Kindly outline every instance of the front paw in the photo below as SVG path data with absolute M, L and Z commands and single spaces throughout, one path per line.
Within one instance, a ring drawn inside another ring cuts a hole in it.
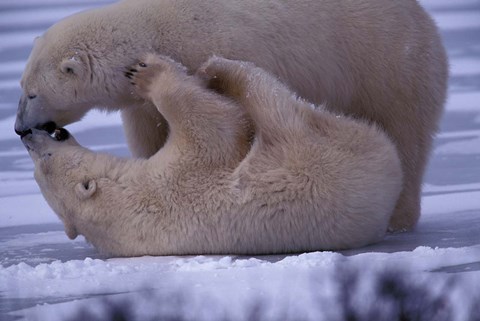
M 221 57 L 213 56 L 202 66 L 201 66 L 197 72 L 197 76 L 206 81 L 208 88 L 231 97 L 236 98 L 245 92 L 248 78 L 250 71 L 255 68 L 254 63 L 226 59 Z
M 136 64 L 132 66 L 124 73 L 126 77 L 130 79 L 130 83 L 134 86 L 136 94 L 142 98 L 147 100 L 151 100 L 152 84 L 157 81 L 159 82 L 166 81 L 174 81 L 175 78 L 186 76 L 186 68 L 168 57 L 154 54 L 147 54 Z M 168 77 L 160 77 L 165 74 Z M 167 83 L 163 85 L 168 85 Z

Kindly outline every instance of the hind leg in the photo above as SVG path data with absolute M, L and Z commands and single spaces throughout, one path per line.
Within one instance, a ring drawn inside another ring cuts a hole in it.
M 421 186 L 430 148 L 430 138 L 424 138 L 425 132 L 420 128 L 409 128 L 408 132 L 400 126 L 397 126 L 401 128 L 394 128 L 398 133 L 395 142 L 400 156 L 402 160 L 402 167 L 404 175 L 404 181 L 402 190 L 389 224 L 389 231 L 394 232 L 400 232 L 410 230 L 414 228 L 420 216 L 421 210 Z

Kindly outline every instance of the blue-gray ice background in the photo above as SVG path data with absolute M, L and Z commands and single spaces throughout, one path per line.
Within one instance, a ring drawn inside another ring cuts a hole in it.
M 193 297 L 213 296 L 233 313 L 239 313 L 250 294 L 255 293 L 277 302 L 288 301 L 295 307 L 308 311 L 310 305 L 307 294 L 301 289 L 309 288 L 307 275 L 319 272 L 327 277 L 339 261 L 365 268 L 375 266 L 404 266 L 416 276 L 435 272 L 436 277 L 452 273 L 466 279 L 465 286 L 480 287 L 480 0 L 420 0 L 439 25 L 450 59 L 451 73 L 448 103 L 425 179 L 422 204 L 422 217 L 415 232 L 387 236 L 384 242 L 362 249 L 341 253 L 314 253 L 284 257 L 262 257 L 253 259 L 234 257 L 157 258 L 109 259 L 101 256 L 81 238 L 71 242 L 64 234 L 61 223 L 43 199 L 33 178 L 33 165 L 20 140 L 13 131 L 17 103 L 21 93 L 19 80 L 32 46 L 33 39 L 58 20 L 75 12 L 110 2 L 99 0 L 0 0 L 0 319 L 17 315 L 52 320 L 52 311 L 56 311 L 55 317 L 67 315 L 85 299 L 109 294 L 136 292 L 146 286 L 151 289 L 172 288 L 181 283 L 192 289 Z M 68 126 L 80 143 L 93 149 L 121 156 L 129 156 L 118 114 L 104 114 L 92 111 L 82 122 Z M 291 303 L 289 299 L 300 296 L 303 303 Z M 201 300 L 191 309 L 202 307 Z M 278 288 L 284 294 L 278 297 Z

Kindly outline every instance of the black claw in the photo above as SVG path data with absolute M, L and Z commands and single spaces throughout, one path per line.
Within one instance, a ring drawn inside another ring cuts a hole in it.
M 136 83 L 132 82 L 130 83 L 135 86 L 136 86 Z
M 125 72 L 124 75 L 128 78 L 132 79 L 133 75 L 131 72 Z
M 133 68 L 128 71 L 132 72 L 138 72 L 138 70 Z

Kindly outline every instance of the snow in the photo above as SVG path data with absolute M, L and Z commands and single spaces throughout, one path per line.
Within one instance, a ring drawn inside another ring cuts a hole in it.
M 40 36 L 43 32 L 42 28 L 37 30 L 27 31 L 19 31 L 1 34 L 0 35 L 0 53 L 8 49 L 12 49 L 32 44 L 35 37 Z M 3 12 L 2 15 L 3 17 Z
M 443 30 L 447 30 L 449 31 L 453 30 L 476 29 L 480 27 L 480 12 L 462 11 L 447 13 L 437 13 L 435 16 L 435 20 L 439 26 L 440 25 Z
M 109 309 L 117 307 L 139 320 L 149 320 L 154 316 L 182 320 L 342 320 L 348 301 L 364 320 L 391 320 L 395 305 L 385 296 L 377 293 L 383 275 L 391 270 L 398 283 L 406 286 L 418 306 L 427 313 L 437 298 L 444 304 L 435 309 L 451 318 L 427 317 L 423 320 L 472 320 L 480 315 L 477 305 L 480 295 L 480 120 L 480 0 L 421 0 L 440 27 L 450 57 L 451 77 L 448 101 L 440 132 L 436 139 L 423 190 L 422 215 L 416 231 L 387 235 L 384 241 L 361 249 L 339 252 L 320 252 L 286 255 L 250 257 L 230 256 L 108 258 L 99 253 L 81 237 L 70 241 L 64 233 L 62 224 L 42 197 L 33 177 L 33 163 L 13 130 L 17 103 L 20 94 L 19 81 L 34 38 L 59 18 L 109 1 L 17 0 L 0 2 L 0 316 L 0 320 L 73 320 L 77 319 L 102 320 Z M 68 127 L 82 144 L 92 149 L 122 155 L 129 155 L 124 139 L 119 115 L 93 111 L 81 121 Z M 375 318 L 368 318 L 369 309 L 379 309 Z
M 450 61 L 452 70 L 451 71 L 451 76 L 455 77 L 456 76 L 474 76 L 480 74 L 480 58 L 455 58 Z
M 480 92 L 461 92 L 455 93 L 450 95 L 447 102 L 447 110 L 466 111 L 478 111 L 479 107 L 477 102 L 480 101 Z
M 1 227 L 5 227 L 36 224 L 45 223 L 54 223 L 59 221 L 58 217 L 49 209 L 48 205 L 39 192 L 39 190 L 31 187 L 34 181 L 30 181 L 26 184 L 21 183 L 16 186 L 12 186 L 13 188 L 17 187 L 19 191 L 18 195 L 10 196 L 6 195 L 2 197 L 2 208 L 1 212 L 2 218 Z M 37 192 L 34 194 L 23 194 L 26 189 L 33 192 Z
M 434 9 L 451 9 L 457 7 L 461 7 L 465 5 L 478 5 L 479 1 L 477 0 L 457 0 L 455 4 L 453 6 L 451 0 L 420 0 L 421 5 L 431 10 Z
M 480 190 L 471 192 L 451 193 L 431 196 L 427 196 L 423 197 L 422 202 L 422 215 L 426 216 L 431 213 L 437 216 L 443 213 L 450 213 L 470 211 L 477 211 L 479 206 L 480 198 Z
M 10 61 L 6 63 L 0 63 L 0 75 L 12 73 L 21 74 L 25 66 L 26 61 L 21 60 L 23 61 Z
M 10 10 L 8 16 L 4 17 L 4 19 L 0 20 L 0 28 L 10 26 L 14 24 L 19 27 L 28 26 L 39 24 L 50 24 L 54 21 L 59 20 L 74 13 L 84 10 L 86 8 L 83 6 L 78 7 L 76 6 L 65 8 L 51 8 L 37 9 L 34 11 L 26 11 L 21 9 L 17 10 Z
M 437 154 L 463 154 L 467 155 L 476 154 L 480 155 L 480 136 L 472 139 L 449 143 L 443 145 L 436 149 L 435 152 Z
M 443 276 L 422 274 L 417 271 L 432 271 L 446 264 L 455 265 L 471 263 L 479 251 L 479 247 L 456 249 L 433 249 L 425 247 L 419 247 L 410 252 L 400 252 L 387 256 L 381 253 L 363 253 L 347 258 L 339 253 L 325 252 L 310 253 L 287 257 L 274 263 L 259 259 L 237 259 L 230 257 L 197 257 L 193 258 L 153 257 L 101 260 L 89 258 L 62 263 L 58 261 L 47 264 L 39 264 L 34 267 L 23 263 L 0 269 L 0 290 L 13 292 L 16 298 L 49 297 L 81 297 L 85 294 L 94 295 L 115 292 L 109 299 L 117 301 L 139 302 L 140 306 L 150 305 L 149 310 L 158 313 L 164 307 L 154 304 L 148 299 L 138 300 L 142 293 L 148 293 L 150 298 L 163 295 L 166 290 L 169 296 L 181 295 L 188 300 L 188 311 L 200 319 L 201 314 L 206 316 L 205 320 L 219 319 L 227 306 L 232 319 L 244 319 L 249 307 L 259 300 L 269 299 L 269 313 L 274 320 L 286 305 L 293 315 L 311 320 L 325 320 L 325 309 L 331 308 L 330 313 L 335 314 L 335 303 L 333 299 L 337 285 L 333 279 L 339 266 L 346 264 L 353 267 L 361 266 L 363 284 L 359 291 L 368 291 L 376 272 L 385 269 L 398 270 L 400 266 L 419 282 L 429 282 L 435 279 L 436 283 L 428 286 L 433 290 L 445 285 Z M 95 300 L 74 300 L 60 304 L 41 304 L 21 312 L 27 315 L 48 317 L 48 320 L 62 320 L 74 315 L 75 308 L 84 304 L 91 305 Z M 467 281 L 463 278 L 455 290 L 460 291 Z M 462 296 L 462 308 L 468 307 L 470 303 Z M 479 281 L 477 274 L 468 277 L 469 281 Z M 311 291 L 311 286 L 319 286 L 322 292 Z M 319 275 L 320 271 L 332 279 Z

